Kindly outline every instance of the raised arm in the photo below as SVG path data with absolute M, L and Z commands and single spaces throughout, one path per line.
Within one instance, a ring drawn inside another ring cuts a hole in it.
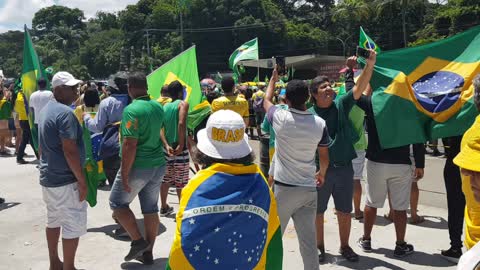
M 357 81 L 356 85 L 352 88 L 354 99 L 357 100 L 360 98 L 369 85 L 369 83 L 373 73 L 373 69 L 376 61 L 376 52 L 373 50 L 369 50 L 370 52 L 370 57 L 366 60 L 366 64 L 362 72 Z M 352 66 L 354 61 L 356 62 L 357 58 L 358 57 L 352 56 L 354 57 L 350 57 L 347 61 L 347 66 Z
M 266 112 L 268 113 L 269 109 L 274 106 L 273 101 L 272 102 L 273 98 L 275 89 L 275 85 L 278 80 L 278 75 L 277 68 L 275 68 L 272 73 L 272 76 L 270 80 L 264 100 L 263 105 Z

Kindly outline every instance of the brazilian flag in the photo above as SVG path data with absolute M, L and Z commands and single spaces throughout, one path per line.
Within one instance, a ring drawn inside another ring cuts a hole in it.
M 38 132 L 35 127 L 33 119 L 33 114 L 29 112 L 29 107 L 28 103 L 32 93 L 37 90 L 37 83 L 38 79 L 43 78 L 48 81 L 34 47 L 34 46 L 29 32 L 25 24 L 24 29 L 24 38 L 23 61 L 23 66 L 21 80 L 22 91 L 23 89 L 25 107 L 26 111 L 29 116 L 29 121 L 35 150 L 38 151 Z
M 361 26 L 360 27 L 359 46 L 360 47 L 366 49 L 371 49 L 377 52 L 377 53 L 381 52 L 380 47 L 366 34 Z
M 160 91 L 163 86 L 177 80 L 184 86 L 184 99 L 189 105 L 190 111 L 202 101 L 202 95 L 198 73 L 196 54 L 196 49 L 194 45 L 192 47 L 183 52 L 169 61 L 147 76 L 148 92 L 154 99 L 160 98 Z
M 176 218 L 177 227 L 174 240 L 166 270 L 204 269 L 213 270 L 238 269 L 282 269 L 283 252 L 280 225 L 275 198 L 257 165 L 214 164 L 206 169 L 199 171 L 183 190 L 179 211 Z
M 85 125 L 81 116 L 82 111 L 76 108 L 75 113 L 82 127 L 83 135 L 82 133 L 85 149 L 85 153 L 86 159 L 84 167 L 84 172 L 86 177 L 87 187 L 88 191 L 86 201 L 89 203 L 90 207 L 94 207 L 97 203 L 97 190 L 99 183 L 105 181 L 106 177 L 105 173 L 103 169 L 103 161 L 100 159 L 98 154 L 103 135 L 102 133 L 91 133 Z M 95 117 L 95 113 L 90 113 L 91 117 Z
M 377 60 L 371 84 L 374 91 L 372 99 L 375 120 L 382 148 L 390 148 L 415 143 L 422 143 L 428 140 L 446 137 L 461 135 L 471 126 L 478 113 L 472 99 L 474 92 L 472 81 L 475 76 L 480 73 L 480 26 L 477 26 L 455 36 L 432 43 L 421 46 L 383 52 L 377 56 Z

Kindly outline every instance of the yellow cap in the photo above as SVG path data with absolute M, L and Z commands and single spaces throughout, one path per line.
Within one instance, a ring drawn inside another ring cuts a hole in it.
M 454 163 L 460 167 L 468 170 L 473 171 L 480 172 L 480 130 L 472 131 L 468 132 L 464 138 L 464 140 L 467 140 L 463 146 L 460 153 L 454 158 Z M 472 135 L 468 136 L 470 132 L 472 132 Z

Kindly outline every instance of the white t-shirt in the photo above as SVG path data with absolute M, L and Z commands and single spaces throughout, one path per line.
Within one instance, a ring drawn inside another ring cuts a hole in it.
M 271 123 L 276 135 L 275 148 L 275 153 L 273 159 L 273 174 L 275 181 L 294 186 L 316 187 L 316 181 L 315 177 L 316 171 L 315 156 L 319 146 L 328 147 L 330 140 L 325 121 L 321 118 L 307 111 L 300 111 L 292 108 L 285 110 L 274 106 L 269 109 L 267 116 L 268 121 Z
M 457 266 L 457 270 L 475 270 L 480 267 L 480 243 L 478 243 L 470 249 L 465 253 L 462 255 Z
M 41 111 L 49 101 L 54 99 L 53 94 L 51 91 L 47 90 L 38 90 L 33 93 L 30 97 L 29 106 L 34 109 L 34 123 L 37 124 L 39 123 L 38 118 L 39 120 L 39 115 Z

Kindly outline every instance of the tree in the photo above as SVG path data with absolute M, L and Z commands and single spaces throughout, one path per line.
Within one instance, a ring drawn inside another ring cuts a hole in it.
M 424 6 L 428 4 L 428 0 L 376 0 L 376 4 L 377 12 L 380 14 L 386 10 L 384 9 L 391 9 L 393 4 L 394 9 L 400 9 L 401 13 L 402 22 L 403 42 L 405 48 L 408 44 L 407 31 L 407 25 L 406 18 L 410 7 L 414 5 L 417 10 L 419 9 L 424 10 Z
M 76 8 L 74 9 L 62 6 L 55 5 L 49 7 L 43 8 L 36 12 L 33 18 L 32 22 L 32 26 L 37 36 L 42 37 L 47 34 L 54 30 L 54 28 L 62 26 L 68 27 L 77 30 L 84 29 L 85 25 L 83 21 L 85 19 L 83 11 Z

